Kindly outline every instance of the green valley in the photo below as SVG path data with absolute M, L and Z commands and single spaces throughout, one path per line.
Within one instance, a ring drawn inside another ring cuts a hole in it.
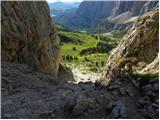
M 110 33 L 104 33 L 98 34 L 100 33 L 90 34 L 85 31 L 72 31 L 66 28 L 59 24 L 57 24 L 55 25 L 59 32 L 59 36 L 61 40 L 60 44 L 61 46 L 61 52 L 63 60 L 63 64 L 65 65 L 77 67 L 82 66 L 86 66 L 85 69 L 86 69 L 93 72 L 100 72 L 105 64 L 105 63 L 107 60 L 107 58 L 111 50 L 117 45 L 121 38 L 120 37 L 115 35 L 115 36 Z

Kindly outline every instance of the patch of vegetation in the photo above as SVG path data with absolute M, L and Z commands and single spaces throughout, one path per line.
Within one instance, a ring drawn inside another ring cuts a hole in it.
M 104 41 L 109 43 L 118 45 L 118 44 L 123 36 L 122 37 L 118 36 L 117 36 L 113 34 L 111 34 L 103 33 L 99 35 L 101 41 Z
M 100 34 L 99 36 L 102 41 L 106 41 L 107 42 L 112 40 L 111 37 L 103 35 L 104 34 Z
M 98 68 L 96 67 L 92 67 L 91 66 L 90 71 L 97 72 L 98 70 Z
M 68 28 L 67 28 L 60 24 L 56 23 L 57 24 L 53 23 L 53 26 L 59 31 L 65 31 L 67 32 L 72 31 Z
M 77 31 L 67 31 L 65 27 L 64 29 L 64 26 L 60 26 L 58 25 L 60 40 L 61 38 L 61 51 L 63 60 L 63 64 L 71 65 L 77 66 L 77 67 L 81 65 L 86 66 L 85 68 L 86 68 L 90 71 L 96 72 L 100 71 L 103 66 L 104 66 L 106 61 L 107 61 L 108 53 L 112 48 L 116 46 L 119 41 L 119 38 L 115 38 L 110 34 L 104 33 L 106 34 L 87 34 L 85 30 Z
M 134 72 L 130 74 L 131 77 L 135 79 L 139 79 L 140 86 L 144 86 L 144 85 L 148 84 L 148 82 L 152 79 L 156 77 L 159 77 L 159 72 L 155 73 L 142 73 Z
M 113 56 L 113 58 L 117 64 L 120 63 L 121 63 L 122 59 L 122 57 L 120 55 L 116 54 Z
M 95 47 L 84 49 L 80 52 L 80 55 L 94 54 L 97 53 L 109 53 L 116 45 L 117 44 L 112 44 L 105 42 L 98 42 L 96 46 L 97 47 Z
M 80 52 L 84 49 L 90 48 L 91 47 L 95 47 L 98 42 L 98 40 L 90 35 L 82 33 L 68 32 L 60 32 L 61 46 L 62 55 L 70 55 L 78 57 L 80 57 Z
M 67 64 L 71 64 L 75 66 L 76 67 L 78 67 L 80 65 L 87 66 L 84 68 L 89 68 L 89 70 L 94 72 L 98 72 L 98 70 L 104 66 L 107 60 L 108 55 L 107 54 L 103 54 L 97 53 L 98 54 L 85 55 L 87 56 L 80 57 L 72 56 L 72 57 L 68 55 L 64 57 L 63 55 L 63 62 Z
M 117 38 L 122 38 L 126 33 L 126 31 L 121 31 L 123 32 L 119 32 L 113 33 L 113 36 Z
M 59 36 L 61 40 L 61 42 L 66 43 L 80 44 L 84 43 L 84 42 L 79 34 L 72 32 L 61 32 L 60 31 Z
M 159 72 L 155 73 L 142 73 L 134 72 L 130 74 L 132 76 L 130 77 L 136 78 L 140 78 L 145 80 L 155 78 L 153 77 L 158 77 L 159 76 Z

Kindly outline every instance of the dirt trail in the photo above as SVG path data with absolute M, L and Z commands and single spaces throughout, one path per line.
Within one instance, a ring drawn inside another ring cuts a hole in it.
M 72 70 L 74 77 L 76 81 L 76 83 L 83 82 L 91 82 L 95 83 L 95 81 L 99 79 L 101 74 L 102 73 L 96 73 L 87 71 L 89 72 L 85 73 L 81 71 L 81 70 L 77 68 L 73 68 Z
M 68 67 L 70 67 L 73 73 L 73 74 L 75 81 L 74 83 L 77 83 L 81 82 L 85 83 L 86 82 L 90 82 L 95 83 L 96 80 L 100 79 L 100 77 L 102 73 L 97 73 L 87 70 L 90 69 L 86 66 L 81 65 L 77 67 L 73 66 L 69 66 L 68 64 Z

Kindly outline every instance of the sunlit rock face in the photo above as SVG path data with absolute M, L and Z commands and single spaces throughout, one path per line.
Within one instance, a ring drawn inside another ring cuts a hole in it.
M 56 29 L 51 25 L 52 21 L 50 15 L 49 8 L 47 2 L 35 2 L 31 1 L 27 2 L 9 1 L 11 2 L 5 1 L 3 1 L 1 5 L 2 5 L 2 9 L 1 13 L 2 13 L 1 25 L 2 33 L 1 31 L 2 39 L 1 37 L 2 53 L 2 60 L 12 61 L 20 63 L 25 63 L 30 65 L 44 72 L 48 73 L 52 75 L 56 78 L 61 58 L 60 57 L 60 53 L 59 40 Z
M 158 60 L 159 40 L 159 11 L 158 6 L 154 11 L 150 12 L 143 16 L 139 18 L 137 22 L 135 24 L 128 32 L 123 38 L 123 39 L 115 49 L 113 49 L 106 65 L 105 70 L 101 79 L 99 82 L 103 85 L 106 86 L 110 80 L 114 79 L 115 78 L 121 74 L 124 74 L 133 72 L 150 73 L 154 73 L 158 72 L 159 68 L 158 67 Z

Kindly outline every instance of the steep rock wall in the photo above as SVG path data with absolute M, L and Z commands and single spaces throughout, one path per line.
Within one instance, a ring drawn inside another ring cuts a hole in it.
M 134 71 L 144 73 L 150 72 L 154 73 L 158 72 L 159 68 L 158 67 L 158 60 L 159 40 L 159 11 L 158 6 L 155 10 L 139 18 L 135 25 L 131 28 L 120 43 L 116 48 L 112 50 L 110 57 L 109 55 L 108 61 L 105 68 L 106 68 L 100 81 L 100 85 L 106 86 L 110 80 L 111 80 L 117 77 L 118 75 L 123 74 L 127 74 Z
M 2 60 L 8 61 L 12 61 L 20 63 L 25 63 L 30 65 L 42 71 L 52 75 L 56 78 L 57 78 L 57 74 L 61 58 L 60 55 L 59 38 L 58 38 L 56 29 L 52 26 L 50 14 L 49 9 L 47 2 L 37 1 L 3 1 L 1 4 L 2 9 L 1 28 L 2 29 L 1 34 L 2 35 L 1 42 L 2 47 L 1 52 Z
M 112 16 L 114 17 L 119 15 L 127 11 L 130 11 L 132 14 L 132 16 L 136 16 L 139 15 L 141 8 L 147 1 L 119 1 L 115 2 L 115 4 L 113 10 Z

